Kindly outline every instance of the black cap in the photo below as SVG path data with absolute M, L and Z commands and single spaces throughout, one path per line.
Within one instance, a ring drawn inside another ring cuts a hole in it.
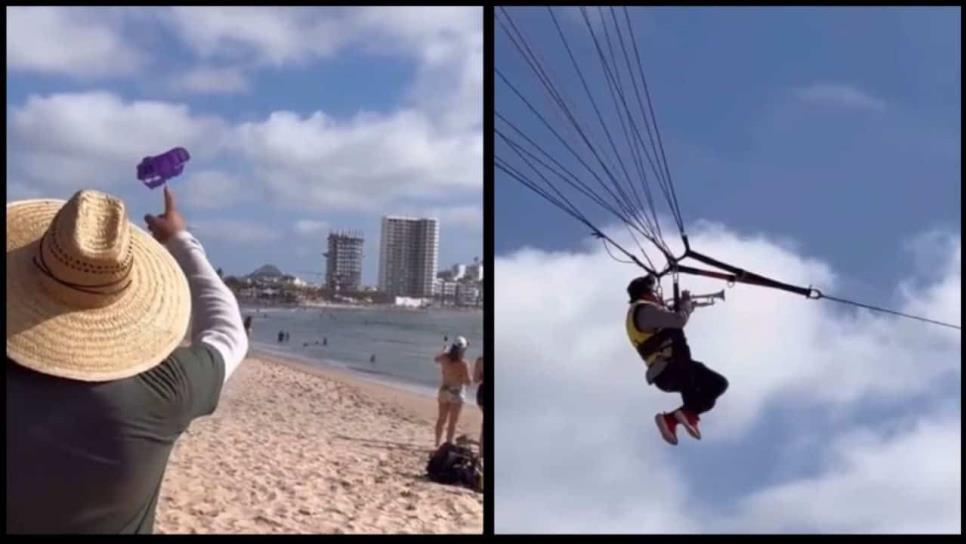
M 635 278 L 627 285 L 627 292 L 630 298 L 629 302 L 633 302 L 639 299 L 645 293 L 653 292 L 657 279 L 651 274 Z

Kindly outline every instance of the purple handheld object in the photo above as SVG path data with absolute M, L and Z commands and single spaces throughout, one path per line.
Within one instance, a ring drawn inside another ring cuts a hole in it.
M 183 147 L 177 147 L 157 156 L 145 157 L 137 167 L 137 177 L 148 187 L 152 189 L 164 184 L 167 180 L 181 174 L 185 165 L 190 158 L 189 154 Z

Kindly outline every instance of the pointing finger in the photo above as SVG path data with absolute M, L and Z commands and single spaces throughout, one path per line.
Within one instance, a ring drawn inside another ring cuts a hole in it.
M 165 210 L 165 214 L 169 213 L 175 210 L 175 203 L 173 194 L 168 185 L 165 185 L 164 188 Z

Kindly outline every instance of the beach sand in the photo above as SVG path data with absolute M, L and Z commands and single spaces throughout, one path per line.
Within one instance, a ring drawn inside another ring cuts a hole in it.
M 226 386 L 215 414 L 195 421 L 175 445 L 164 479 L 157 512 L 155 533 L 483 533 L 483 495 L 464 488 L 433 483 L 425 479 L 425 466 L 433 446 L 433 424 L 436 414 L 436 400 L 385 385 L 370 383 L 343 371 L 312 367 L 279 357 L 254 354 L 245 361 Z M 480 410 L 471 402 L 466 402 L 457 432 L 478 440 L 481 418 Z

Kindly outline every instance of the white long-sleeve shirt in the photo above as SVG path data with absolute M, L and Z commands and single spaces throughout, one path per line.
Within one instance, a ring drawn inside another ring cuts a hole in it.
M 219 352 L 225 364 L 225 383 L 239 366 L 248 351 L 249 343 L 243 324 L 240 308 L 235 296 L 219 277 L 207 258 L 202 244 L 187 231 L 181 231 L 170 238 L 165 245 L 184 271 L 190 287 L 192 302 L 192 320 L 191 343 L 203 342 Z

